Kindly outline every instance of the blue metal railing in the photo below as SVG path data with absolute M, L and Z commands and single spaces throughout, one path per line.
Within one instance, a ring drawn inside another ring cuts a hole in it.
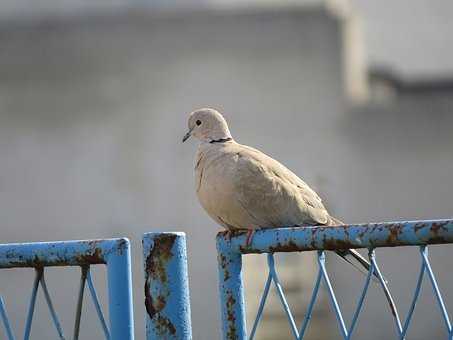
M 58 339 L 66 339 L 51 298 L 45 279 L 45 268 L 51 266 L 81 266 L 81 277 L 72 339 L 79 339 L 79 334 L 82 308 L 85 286 L 87 284 L 102 328 L 106 339 L 111 340 L 134 340 L 133 325 L 130 250 L 130 243 L 126 238 L 120 239 L 113 239 L 81 241 L 45 242 L 34 243 L 6 244 L 0 244 L 0 269 L 6 268 L 29 267 L 35 269 L 35 276 L 25 324 L 23 339 L 28 340 L 30 336 L 38 289 L 41 285 L 52 320 L 58 334 Z M 107 267 L 110 327 L 108 328 L 102 311 L 90 273 L 90 265 L 105 264 Z M 16 339 L 8 318 L 3 297 L 0 297 L 0 315 L 8 340 Z
M 448 339 L 453 340 L 453 332 L 450 318 L 434 273 L 431 267 L 427 245 L 433 244 L 453 243 L 453 220 L 382 223 L 331 227 L 297 227 L 257 230 L 249 243 L 245 232 L 218 233 L 217 240 L 220 296 L 223 338 L 229 340 L 253 339 L 259 326 L 270 289 L 274 286 L 287 318 L 294 339 L 302 340 L 311 319 L 321 285 L 324 284 L 332 305 L 342 337 L 348 340 L 353 337 L 371 281 L 375 277 L 386 295 L 394 320 L 397 339 L 404 339 L 409 329 L 424 277 L 428 277 L 442 317 Z M 66 339 L 45 280 L 45 269 L 49 266 L 80 266 L 81 274 L 79 292 L 72 339 L 78 339 L 84 293 L 87 285 L 94 304 L 105 338 L 113 340 L 133 340 L 133 327 L 130 252 L 130 245 L 128 239 L 56 242 L 0 245 L 0 268 L 32 267 L 36 271 L 25 326 L 23 340 L 29 340 L 38 288 L 42 288 L 49 311 L 59 339 Z M 192 340 L 188 280 L 186 242 L 184 233 L 148 233 L 143 236 L 144 271 L 145 277 L 146 340 L 169 339 Z M 349 325 L 345 322 L 332 285 L 326 265 L 325 251 L 367 247 L 370 266 Z M 411 303 L 405 318 L 401 319 L 376 258 L 375 247 L 420 246 L 420 270 Z M 317 251 L 318 272 L 303 321 L 298 325 L 289 306 L 277 272 L 274 253 L 284 252 Z M 242 255 L 266 253 L 269 271 L 256 316 L 248 336 L 246 330 L 245 305 L 242 275 Z M 90 272 L 90 265 L 103 264 L 107 266 L 109 309 L 109 327 L 104 317 Z M 9 321 L 3 297 L 0 296 L 0 317 L 8 340 L 16 339 Z
M 219 233 L 217 240 L 221 313 L 223 338 L 228 340 L 239 339 L 253 339 L 260 321 L 271 285 L 274 284 L 290 326 L 294 339 L 303 339 L 305 332 L 310 321 L 321 283 L 325 284 L 339 327 L 343 339 L 352 339 L 372 277 L 376 276 L 388 300 L 396 326 L 396 338 L 405 339 L 419 295 L 423 278 L 426 274 L 429 279 L 444 322 L 448 339 L 453 339 L 453 333 L 450 319 L 439 287 L 429 260 L 427 244 L 453 243 L 453 220 L 432 221 L 398 222 L 355 225 L 332 227 L 319 226 L 315 227 L 299 227 L 257 230 L 254 234 L 251 242 L 247 242 L 247 232 Z M 353 248 L 367 248 L 369 252 L 368 256 L 371 264 L 362 290 L 359 297 L 350 325 L 346 325 L 326 268 L 325 250 L 353 249 Z M 298 327 L 286 300 L 285 294 L 278 278 L 273 253 L 280 252 L 313 251 L 318 251 L 318 270 L 311 298 L 301 325 Z M 389 289 L 377 262 L 374 249 L 380 247 L 395 247 L 398 246 L 420 246 L 421 269 L 411 304 L 403 324 Z M 258 254 L 267 252 L 269 271 L 256 317 L 248 337 L 246 330 L 245 305 L 242 276 L 242 256 L 246 254 Z

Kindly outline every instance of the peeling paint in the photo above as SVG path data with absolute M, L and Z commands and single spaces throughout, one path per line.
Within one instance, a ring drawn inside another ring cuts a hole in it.
M 227 328 L 228 328 L 226 336 L 228 340 L 237 340 L 238 338 L 235 325 L 236 323 L 235 312 L 234 310 L 236 302 L 231 291 L 230 290 L 227 294 L 226 304 L 227 320 L 228 324 Z
M 153 320 L 153 324 L 158 335 L 164 339 L 169 335 L 174 336 L 176 333 L 176 327 L 172 324 L 171 320 L 161 313 L 167 305 L 167 300 L 170 295 L 170 290 L 167 284 L 168 282 L 167 264 L 174 256 L 172 249 L 177 236 L 170 234 L 162 234 L 154 239 L 154 244 L 146 259 L 145 268 L 146 281 L 144 286 L 145 302 L 145 306 L 148 316 Z M 155 290 L 150 288 L 152 281 L 158 282 L 160 289 Z

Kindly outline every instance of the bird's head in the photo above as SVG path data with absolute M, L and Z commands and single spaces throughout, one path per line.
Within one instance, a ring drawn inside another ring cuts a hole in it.
M 192 136 L 203 142 L 212 143 L 218 141 L 223 141 L 232 139 L 227 123 L 223 116 L 216 110 L 209 108 L 203 108 L 194 111 L 189 115 L 188 124 L 188 131 L 182 141 L 185 142 L 188 138 Z

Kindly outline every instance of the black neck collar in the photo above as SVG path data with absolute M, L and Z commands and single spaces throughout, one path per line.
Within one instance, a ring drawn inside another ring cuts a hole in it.
M 226 138 L 224 138 L 216 140 L 212 140 L 208 143 L 214 144 L 215 143 L 224 143 L 232 140 L 232 138 L 230 137 Z

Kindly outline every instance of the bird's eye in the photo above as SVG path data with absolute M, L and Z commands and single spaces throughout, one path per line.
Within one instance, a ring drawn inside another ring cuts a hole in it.
M 199 120 L 197 120 L 196 123 L 196 125 L 199 125 L 197 126 L 201 125 L 202 122 Z

